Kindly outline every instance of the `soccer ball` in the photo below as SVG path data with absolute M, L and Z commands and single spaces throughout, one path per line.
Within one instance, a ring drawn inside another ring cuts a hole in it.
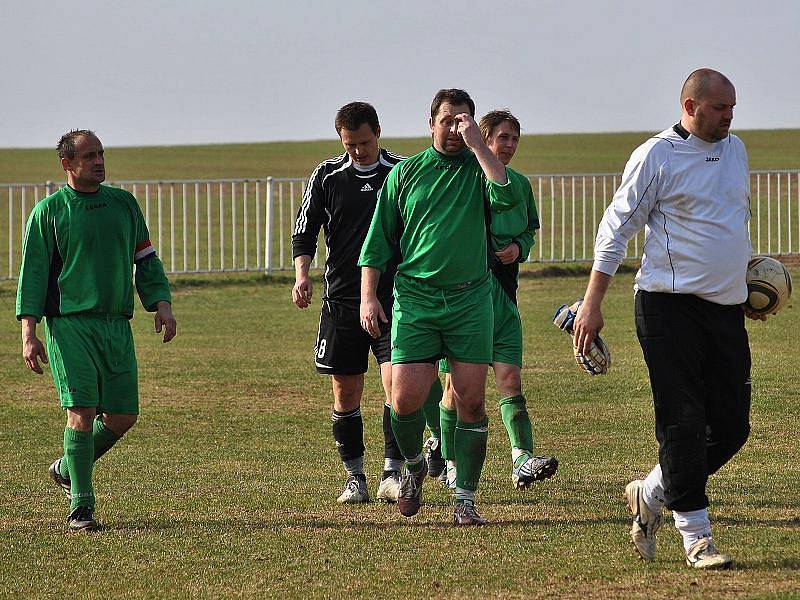
M 764 256 L 757 256 L 752 258 L 748 264 L 746 279 L 748 291 L 748 297 L 746 304 L 749 310 L 760 315 L 775 314 L 785 305 L 791 295 L 792 285 L 790 274 L 784 265 L 778 260 Z

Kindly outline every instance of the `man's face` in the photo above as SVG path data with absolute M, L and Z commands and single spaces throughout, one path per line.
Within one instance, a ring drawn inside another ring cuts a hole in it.
M 62 159 L 62 165 L 67 173 L 74 187 L 80 191 L 94 191 L 105 179 L 104 150 L 100 140 L 92 136 L 82 136 L 76 140 L 75 149 L 75 155 L 73 159 Z
M 379 155 L 379 148 L 378 141 L 380 134 L 380 129 L 379 127 L 377 133 L 373 132 L 368 123 L 363 123 L 355 130 L 342 128 L 339 132 L 343 147 L 351 158 L 355 163 L 364 166 L 371 165 L 378 161 Z
M 454 105 L 447 102 L 443 102 L 434 118 L 430 119 L 429 124 L 432 136 L 432 140 L 434 148 L 445 155 L 456 155 L 460 153 L 465 149 L 466 145 L 462 137 L 457 131 L 457 126 L 456 115 L 464 113 L 469 114 L 470 110 L 468 104 L 458 104 Z
M 693 118 L 694 129 L 691 133 L 708 142 L 716 142 L 725 139 L 728 135 L 733 116 L 733 109 L 736 103 L 735 88 L 723 81 L 717 80 L 710 85 L 708 91 L 702 99 L 693 102 L 694 113 Z
M 493 128 L 486 140 L 486 144 L 492 152 L 504 165 L 508 165 L 511 161 L 517 149 L 519 141 L 519 134 L 513 125 L 508 121 L 502 121 L 500 124 Z

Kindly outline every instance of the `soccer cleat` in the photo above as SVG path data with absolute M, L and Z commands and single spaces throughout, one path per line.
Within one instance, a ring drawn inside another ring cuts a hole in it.
M 83 506 L 79 506 L 72 511 L 68 517 L 68 528 L 70 532 L 89 532 L 101 530 L 100 524 L 94 519 L 93 512 L 93 507 Z
M 396 503 L 400 492 L 401 480 L 401 474 L 397 471 L 391 471 L 380 482 L 377 493 L 377 500 L 386 503 Z
M 643 498 L 644 480 L 633 480 L 625 487 L 624 498 L 634 518 L 630 532 L 631 538 L 638 553 L 643 560 L 654 560 L 656 552 L 656 533 L 663 523 L 661 511 L 654 513 L 650 511 Z
M 686 565 L 698 569 L 727 569 L 731 567 L 732 563 L 732 559 L 729 555 L 722 554 L 718 551 L 711 537 L 705 537 L 698 540 L 692 545 L 687 553 L 686 560 Z
M 445 469 L 446 463 L 442 456 L 440 439 L 433 437 L 429 437 L 424 445 L 425 456 L 428 463 L 428 475 L 433 478 L 438 478 Z
M 469 500 L 462 500 L 455 503 L 454 514 L 454 525 L 459 526 L 479 526 L 487 524 L 487 520 L 482 517 L 477 511 L 473 501 Z
M 421 505 L 422 495 L 422 487 L 427 471 L 427 465 L 423 464 L 419 474 L 414 474 L 407 472 L 402 476 L 400 491 L 397 501 L 398 511 L 404 516 L 409 517 L 414 516 L 418 512 Z
M 528 455 L 527 459 L 521 462 L 519 466 L 512 467 L 512 481 L 517 489 L 523 490 L 528 488 L 533 482 L 551 478 L 557 470 L 558 466 L 558 461 L 555 457 L 539 456 L 532 456 Z
M 342 493 L 337 499 L 337 503 L 350 504 L 367 503 L 370 499 L 366 483 L 366 479 L 364 475 L 358 476 L 351 475 L 348 479 L 345 487 Z
M 55 483 L 64 491 L 69 499 L 71 496 L 71 480 L 67 477 L 63 477 L 60 473 L 61 459 L 59 458 L 54 461 L 50 466 L 48 470 L 50 476 Z

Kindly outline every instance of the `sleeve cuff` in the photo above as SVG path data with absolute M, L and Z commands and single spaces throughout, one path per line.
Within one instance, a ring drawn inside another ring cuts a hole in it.
M 614 276 L 619 266 L 619 263 L 612 261 L 597 259 L 594 260 L 592 268 L 597 271 L 605 274 L 610 276 Z

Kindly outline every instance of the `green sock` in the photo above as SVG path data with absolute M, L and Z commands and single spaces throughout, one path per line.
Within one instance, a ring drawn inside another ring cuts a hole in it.
M 441 427 L 441 447 L 442 457 L 446 460 L 455 460 L 454 443 L 454 434 L 456 426 L 457 416 L 457 411 L 448 409 L 440 402 L 439 407 L 439 411 Z
M 64 453 L 68 460 L 69 466 L 69 476 L 71 483 L 71 511 L 80 506 L 87 506 L 94 507 L 95 501 L 92 483 L 92 473 L 94 448 L 92 431 L 79 431 L 66 426 L 64 434 Z
M 427 398 L 423 406 L 427 425 L 433 438 L 441 439 L 441 430 L 439 408 L 439 404 L 443 395 L 443 388 L 440 379 L 436 377 L 432 385 Z
M 500 404 L 500 411 L 503 422 L 507 431 L 512 449 L 517 449 L 532 454 L 533 450 L 533 435 L 531 422 L 526 407 L 526 399 L 522 394 L 501 399 Z
M 416 459 L 422 452 L 423 446 L 423 438 L 425 426 L 425 418 L 423 410 L 421 409 L 407 415 L 398 415 L 392 408 L 391 413 L 391 422 L 393 431 L 399 448 L 402 454 L 407 461 Z
M 93 430 L 92 432 L 94 444 L 94 461 L 96 461 L 112 447 L 121 437 L 117 435 L 104 424 L 100 415 L 98 415 L 93 422 Z M 61 459 L 60 466 L 60 474 L 64 477 L 69 477 L 69 462 L 66 455 Z
M 455 448 L 455 455 L 457 466 L 457 477 L 456 484 L 458 488 L 474 491 L 477 489 L 483 465 L 485 460 L 488 438 L 488 416 L 476 423 L 465 423 L 459 419 L 456 424 L 454 436 Z

